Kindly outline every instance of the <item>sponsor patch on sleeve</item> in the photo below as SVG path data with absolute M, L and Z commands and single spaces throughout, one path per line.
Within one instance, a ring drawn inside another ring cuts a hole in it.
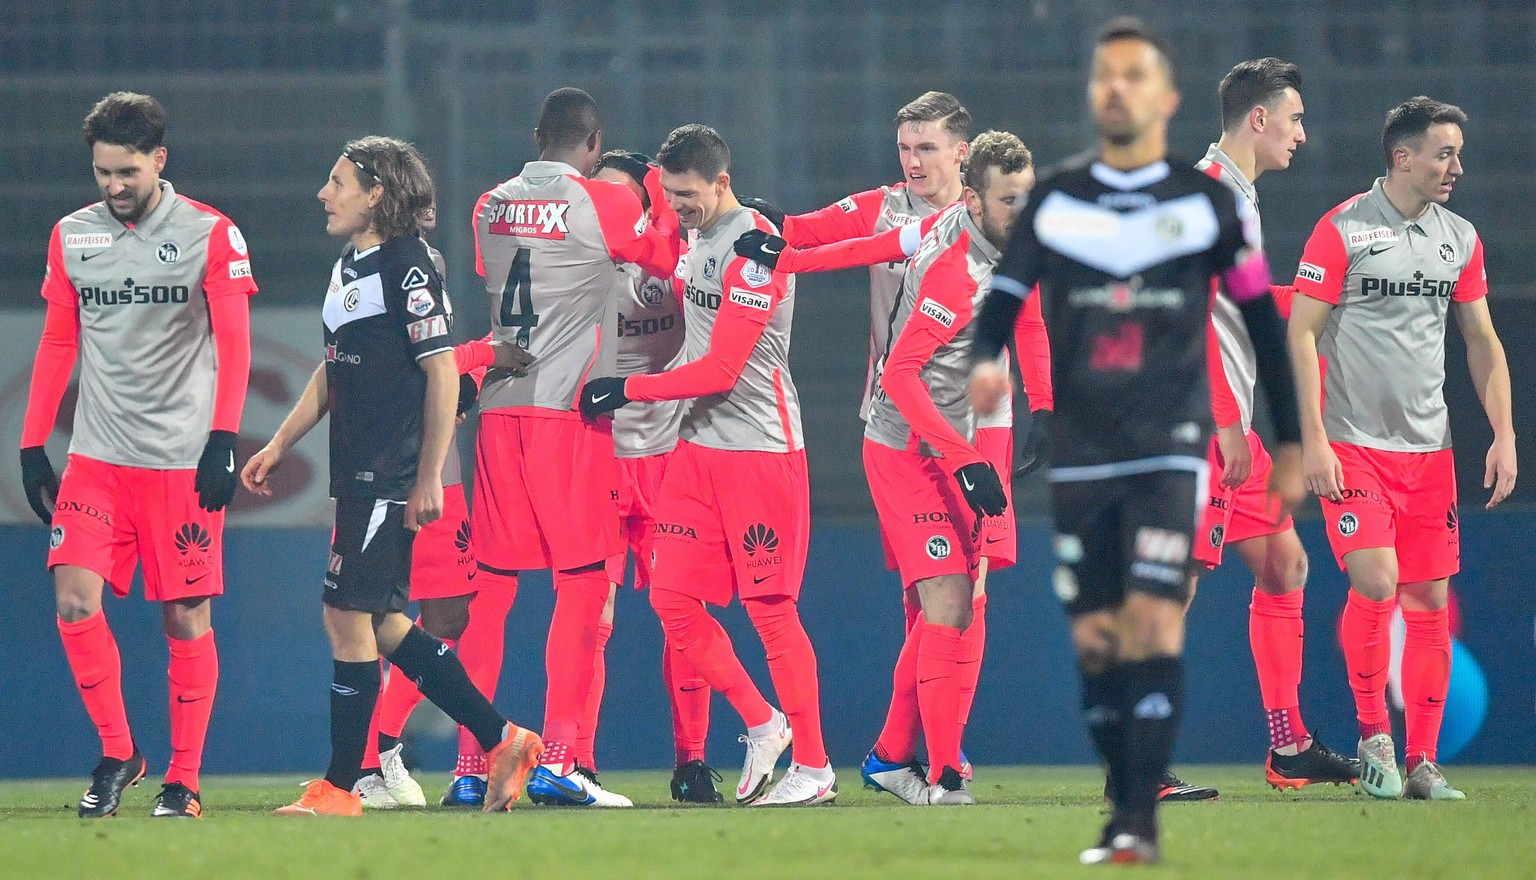
M 754 260 L 747 260 L 741 269 L 741 277 L 743 281 L 753 288 L 763 287 L 771 281 L 772 271 L 767 267 Z
M 248 254 L 247 244 L 240 230 L 235 225 L 230 225 L 227 230 L 229 245 L 237 253 L 243 256 Z
M 1325 275 L 1325 271 L 1323 268 L 1307 262 L 1301 262 L 1298 267 L 1297 277 L 1318 284 L 1324 283 Z
M 445 316 L 432 316 L 421 320 L 413 322 L 407 325 L 407 332 L 412 343 L 419 343 L 440 336 L 446 336 L 448 332 L 448 325 Z
M 412 266 L 410 270 L 401 283 L 401 290 L 409 290 L 416 288 L 425 287 L 429 282 L 427 277 L 423 270 L 418 266 Z
M 406 307 L 409 312 L 418 316 L 425 316 L 435 308 L 436 302 L 432 294 L 428 289 L 423 287 L 411 291 L 407 294 Z
M 729 300 L 747 307 L 764 311 L 770 311 L 772 304 L 771 297 L 765 294 L 733 287 L 730 292 Z
M 926 299 L 919 303 L 918 312 L 938 322 L 947 328 L 952 327 L 956 317 L 954 312 L 940 304 L 930 299 Z
M 236 279 L 252 277 L 252 273 L 249 259 L 238 260 L 230 261 L 228 265 L 228 275 L 231 280 Z
M 857 207 L 852 197 L 846 197 L 835 204 L 846 213 L 856 213 Z

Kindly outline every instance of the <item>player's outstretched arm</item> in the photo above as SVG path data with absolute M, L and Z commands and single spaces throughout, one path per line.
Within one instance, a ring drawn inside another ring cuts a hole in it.
M 1511 382 L 1505 351 L 1493 326 L 1486 299 L 1481 297 L 1467 302 L 1454 302 L 1457 323 L 1466 342 L 1469 372 L 1495 436 L 1486 457 L 1484 487 L 1493 490 L 1485 509 L 1494 508 L 1508 497 L 1515 487 L 1517 471 L 1516 445 L 1512 417 Z
M 269 496 L 273 494 L 268 479 L 278 468 L 284 455 L 315 426 L 328 410 L 329 403 L 326 365 L 322 362 L 314 371 L 304 391 L 270 442 L 250 458 L 241 470 L 241 481 L 247 490 L 257 495 Z
M 901 226 L 872 235 L 848 239 L 825 245 L 798 247 L 788 245 L 786 239 L 763 230 L 750 230 L 737 239 L 733 246 L 735 253 L 779 271 L 792 274 L 827 271 L 906 261 L 915 253 L 924 235 L 939 215 L 932 215 L 920 223 Z

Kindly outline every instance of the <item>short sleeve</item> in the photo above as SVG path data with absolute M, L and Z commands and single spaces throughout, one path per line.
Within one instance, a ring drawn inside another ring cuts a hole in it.
M 393 311 L 408 339 L 414 357 L 418 360 L 445 351 L 451 352 L 453 348 L 450 337 L 451 322 L 449 309 L 441 278 L 431 264 L 424 245 L 420 248 L 421 260 L 403 261 L 397 273 L 386 282 L 392 286 L 384 294 L 396 304 Z
M 1456 289 L 1451 299 L 1457 302 L 1469 302 L 1485 297 L 1488 291 L 1486 272 L 1484 261 L 1484 251 L 1480 236 L 1474 236 L 1472 254 L 1458 279 Z
M 50 236 L 45 274 L 41 289 L 41 296 L 48 302 L 67 307 L 78 308 L 78 293 L 68 275 L 63 258 L 61 224 L 56 224 Z
M 219 214 L 210 232 L 207 247 L 207 261 L 203 286 L 206 297 L 211 300 L 222 296 L 239 294 L 252 295 L 258 290 L 253 276 L 248 247 L 241 231 L 226 217 Z
M 1349 265 L 1349 260 L 1342 234 L 1329 216 L 1318 222 L 1304 247 L 1294 284 L 1296 292 L 1324 302 L 1336 305 L 1340 302 Z

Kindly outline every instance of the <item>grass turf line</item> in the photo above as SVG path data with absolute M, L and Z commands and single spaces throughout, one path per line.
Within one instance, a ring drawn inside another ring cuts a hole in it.
M 634 799 L 641 809 L 600 811 L 540 808 L 521 801 L 511 815 L 493 816 L 437 809 L 376 813 L 357 819 L 277 819 L 266 814 L 300 794 L 300 777 L 206 777 L 206 818 L 199 823 L 149 819 L 155 777 L 128 791 L 119 817 L 90 823 L 73 814 L 84 780 L 0 782 L 0 875 L 8 878 L 105 877 L 317 878 L 568 877 L 619 878 L 742 878 L 1081 877 L 1087 869 L 1076 865 L 1076 852 L 1095 841 L 1102 819 L 1101 776 L 1092 768 L 980 766 L 974 791 L 983 804 L 970 808 L 913 808 L 860 787 L 856 767 L 843 767 L 835 806 L 792 809 L 678 807 L 667 799 L 668 772 L 605 772 L 603 784 Z M 1332 785 L 1282 793 L 1266 787 L 1259 767 L 1179 767 L 1185 779 L 1222 789 L 1219 802 L 1164 807 L 1164 877 L 1438 878 L 1526 878 L 1536 873 L 1536 768 L 1450 767 L 1447 776 L 1470 797 L 1463 803 L 1381 802 Z M 417 775 L 432 800 L 449 782 L 444 774 Z M 727 796 L 735 774 L 725 771 Z

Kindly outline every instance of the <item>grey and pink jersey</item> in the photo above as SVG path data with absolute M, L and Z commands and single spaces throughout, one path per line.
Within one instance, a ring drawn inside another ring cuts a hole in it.
M 1224 371 L 1239 410 L 1242 429 L 1246 432 L 1251 429 L 1257 378 L 1257 358 L 1238 305 L 1218 288 L 1218 294 L 1212 302 L 1212 321 L 1215 329 Z M 1256 189 L 1231 158 L 1215 144 L 1210 144 L 1206 156 L 1195 167 L 1219 180 L 1244 198 L 1254 211 L 1255 224 L 1259 224 Z
M 650 276 L 633 264 L 620 265 L 614 273 L 618 310 L 614 326 L 617 339 L 617 376 L 662 372 L 683 363 L 685 330 L 679 292 L 686 263 L 680 263 L 676 275 L 665 279 Z M 635 458 L 664 454 L 676 448 L 684 402 L 679 399 L 647 402 L 634 402 L 614 413 L 613 432 L 616 455 L 621 458 Z
M 971 319 L 991 285 L 992 272 L 1001 252 L 988 241 L 962 202 L 948 207 L 922 241 L 906 270 L 901 293 L 890 321 L 890 343 L 894 345 L 915 313 L 932 322 L 947 340 L 937 347 L 919 374 L 939 414 L 966 442 L 973 442 L 976 428 L 982 427 L 969 402 L 970 351 L 975 329 Z M 866 421 L 865 438 L 897 450 L 911 449 L 915 437 L 912 421 L 878 386 L 891 352 L 887 348 L 877 362 L 874 391 Z M 925 440 L 916 447 L 920 454 L 932 457 L 942 454 Z
M 1481 241 L 1471 223 L 1433 202 L 1418 218 L 1407 219 L 1388 201 L 1380 178 L 1370 190 L 1337 206 L 1319 221 L 1305 247 L 1295 280 L 1296 292 L 1334 305 L 1317 347 L 1325 363 L 1324 424 L 1329 440 L 1389 451 L 1428 452 L 1451 448 L 1451 434 L 1443 395 L 1445 340 L 1449 303 L 1475 301 L 1488 293 Z
M 217 363 L 208 305 L 210 298 L 256 293 L 247 246 L 238 228 L 216 209 L 177 194 L 169 182 L 162 180 L 159 203 L 135 225 L 124 225 L 100 201 L 62 218 L 52 232 L 48 271 L 41 293 L 50 303 L 77 308 L 80 320 L 80 379 L 70 452 L 111 464 L 152 469 L 195 469 L 213 421 Z
M 615 256 L 638 239 L 646 224 L 639 200 L 620 183 L 583 178 L 574 167 L 561 162 L 535 161 L 526 164 L 519 175 L 482 195 L 473 214 L 478 269 L 486 284 L 494 339 L 522 346 L 535 357 L 526 377 L 513 379 L 492 370 L 479 397 L 481 410 L 532 407 L 571 412 L 586 378 L 614 374 L 614 348 L 605 329 L 613 314 Z
M 917 224 L 941 210 L 922 198 L 915 196 L 905 182 L 856 193 L 818 211 L 786 218 L 784 236 L 792 246 L 809 247 L 879 234 L 894 228 Z M 888 350 L 892 340 L 892 318 L 903 290 L 903 280 L 911 263 L 907 261 L 870 265 L 870 312 L 869 359 L 860 416 L 867 421 L 871 399 L 875 390 L 877 360 Z M 978 427 L 1012 427 L 1011 392 L 998 409 L 980 419 Z
M 697 360 L 707 355 L 723 301 L 768 315 L 767 322 L 734 386 L 728 391 L 687 400 L 679 432 L 680 439 L 715 449 L 787 453 L 803 448 L 800 402 L 788 368 L 795 289 L 793 276 L 774 275 L 764 267 L 736 255 L 731 247 L 738 237 L 752 228 L 773 228 L 754 211 L 738 207 L 720 217 L 707 232 L 692 231 L 684 262 L 685 296 L 685 363 Z M 782 297 L 773 292 L 782 285 Z

